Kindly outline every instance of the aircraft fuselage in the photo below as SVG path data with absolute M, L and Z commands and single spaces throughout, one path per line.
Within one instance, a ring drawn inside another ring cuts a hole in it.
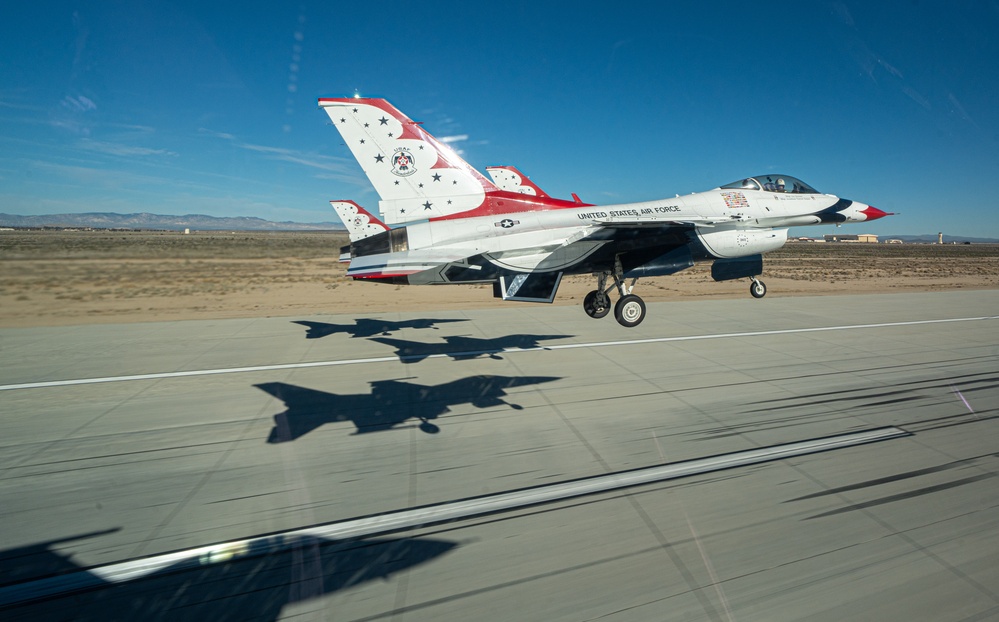
M 637 268 L 640 258 L 650 259 L 689 244 L 693 262 L 747 257 L 778 249 L 787 241 L 787 227 L 834 222 L 861 222 L 869 219 L 870 206 L 825 194 L 796 194 L 746 190 L 734 192 L 718 189 L 658 201 L 599 206 L 535 199 L 529 211 L 523 211 L 524 197 L 516 195 L 518 211 L 502 212 L 503 198 L 492 198 L 497 204 L 489 215 L 440 218 L 398 228 L 352 244 L 349 276 L 424 284 L 493 281 L 498 273 L 561 272 L 568 274 L 589 273 L 612 267 L 615 256 L 633 254 Z M 464 270 L 446 270 L 451 265 L 472 266 Z M 600 252 L 612 242 L 612 252 Z

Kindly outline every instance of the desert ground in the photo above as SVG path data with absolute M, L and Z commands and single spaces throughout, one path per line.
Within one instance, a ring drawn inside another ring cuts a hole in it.
M 344 233 L 200 232 L 187 235 L 177 232 L 47 231 L 0 231 L 0 327 L 20 327 L 317 314 L 377 314 L 408 310 L 474 309 L 509 304 L 493 298 L 490 285 L 412 287 L 354 281 L 345 277 L 345 264 L 338 263 L 339 248 L 347 242 Z M 999 245 L 901 245 L 841 243 L 792 243 L 765 256 L 763 277 L 770 297 L 999 288 Z M 713 282 L 709 264 L 700 264 L 675 276 L 641 279 L 635 292 L 648 301 L 749 297 L 748 280 Z M 577 305 L 596 282 L 590 276 L 565 277 L 554 304 Z

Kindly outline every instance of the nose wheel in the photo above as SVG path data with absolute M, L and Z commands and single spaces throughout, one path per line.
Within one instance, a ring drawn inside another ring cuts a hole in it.
M 767 289 L 765 284 L 761 281 L 754 277 L 752 280 L 752 283 L 750 287 L 750 292 L 753 297 L 758 299 L 762 298 L 766 295 Z

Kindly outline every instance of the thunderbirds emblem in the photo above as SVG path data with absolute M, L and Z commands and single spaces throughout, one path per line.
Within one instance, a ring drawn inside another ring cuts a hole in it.
M 398 148 L 392 156 L 391 161 L 392 167 L 391 172 L 398 176 L 409 176 L 416 172 L 415 162 L 411 153 L 402 148 Z

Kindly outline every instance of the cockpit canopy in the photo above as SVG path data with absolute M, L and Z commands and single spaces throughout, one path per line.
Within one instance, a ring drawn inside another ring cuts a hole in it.
M 724 189 L 735 189 L 758 190 L 782 193 L 811 194 L 819 194 L 819 192 L 804 182 L 794 177 L 780 174 L 770 174 L 746 178 L 720 187 Z

